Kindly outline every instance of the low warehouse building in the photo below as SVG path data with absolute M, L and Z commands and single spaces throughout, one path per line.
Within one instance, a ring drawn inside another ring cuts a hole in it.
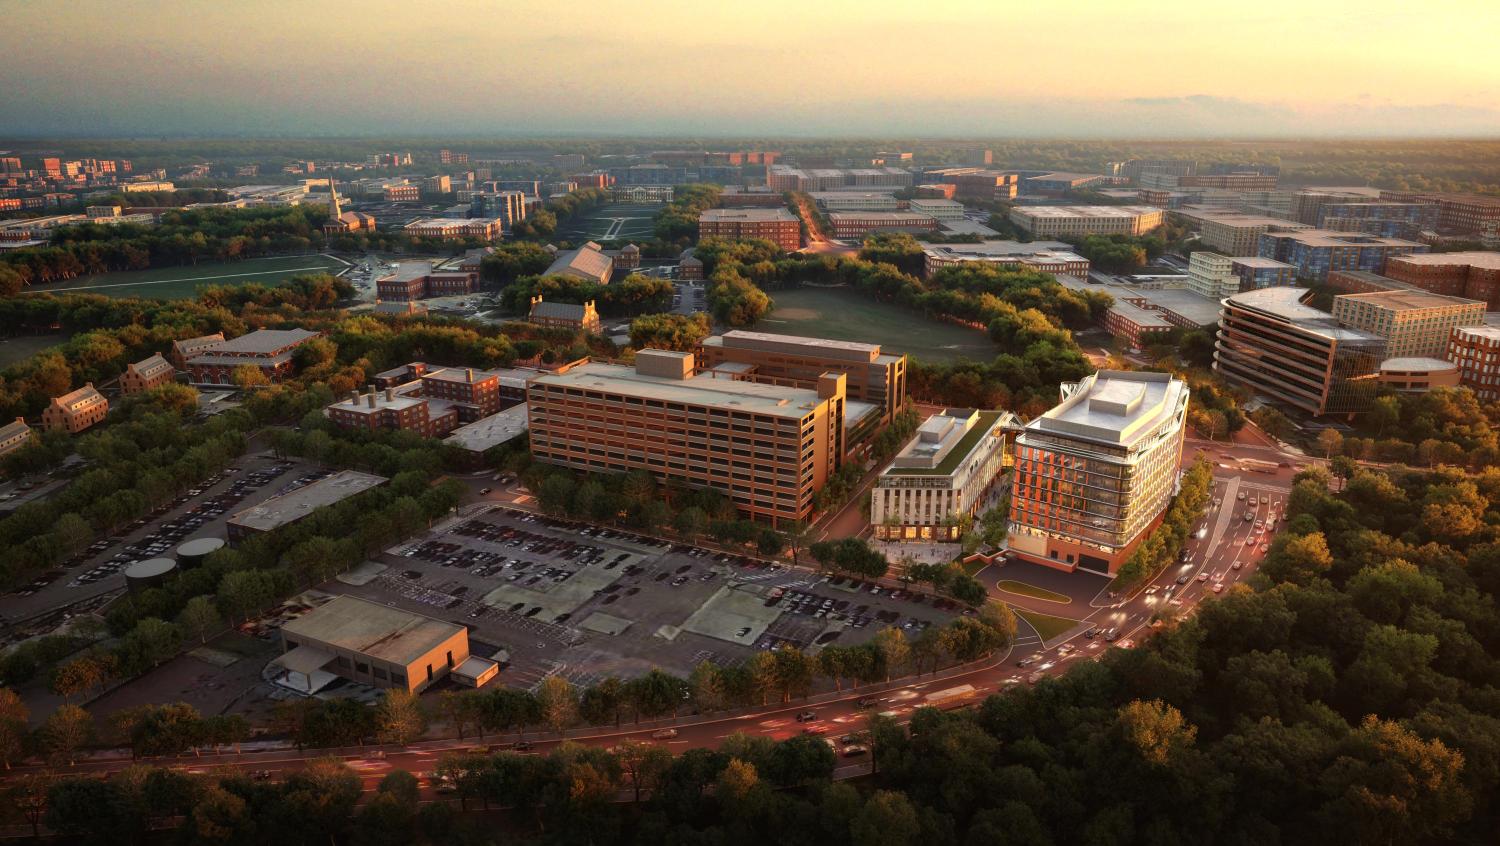
M 328 683 L 335 676 L 379 688 L 396 688 L 418 693 L 468 660 L 470 656 L 466 627 L 351 596 L 341 595 L 319 608 L 281 626 L 283 654 L 274 660 L 286 671 L 279 681 L 287 686 L 310 694 Z

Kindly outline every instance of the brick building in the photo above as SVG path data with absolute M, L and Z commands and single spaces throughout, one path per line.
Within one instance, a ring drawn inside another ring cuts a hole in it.
M 1383 273 L 1387 277 L 1431 292 L 1482 301 L 1489 310 L 1500 310 L 1500 252 L 1469 251 L 1465 252 L 1416 254 L 1393 257 L 1385 263 Z
M 544 302 L 541 295 L 531 297 L 528 322 L 545 327 L 584 331 L 596 335 L 601 333 L 601 325 L 593 299 L 581 304 Z
M 1489 402 L 1500 399 L 1500 327 L 1488 326 L 1471 326 L 1453 329 L 1445 357 L 1459 368 L 1459 385 L 1470 388 L 1481 401 Z
M 24 446 L 29 442 L 33 435 L 32 430 L 23 417 L 18 417 L 12 422 L 0 427 L 0 457 Z
M 42 411 L 42 423 L 47 430 L 60 430 L 75 434 L 101 422 L 105 419 L 109 406 L 108 401 L 93 386 L 91 382 L 84 386 L 61 396 L 52 398 L 47 408 Z
M 172 382 L 175 372 L 173 366 L 159 354 L 128 365 L 125 371 L 121 374 L 120 383 L 121 392 L 126 395 L 142 392 Z
M 172 348 L 169 354 L 169 360 L 178 370 L 185 370 L 187 366 L 187 360 L 195 356 L 217 347 L 225 342 L 225 336 L 221 333 L 214 334 L 173 341 Z
M 294 372 L 293 358 L 296 348 L 318 336 L 318 332 L 302 329 L 277 330 L 261 329 L 222 343 L 187 360 L 186 364 L 192 383 L 202 385 L 233 385 L 233 370 L 246 365 L 256 367 L 270 381 L 277 382 Z
M 787 209 L 779 207 L 766 209 L 759 208 L 707 209 L 699 215 L 699 238 L 716 237 L 730 239 L 747 239 L 752 238 L 769 240 L 788 252 L 802 249 L 801 221 Z
M 879 232 L 928 232 L 937 230 L 940 226 L 939 221 L 930 215 L 912 212 L 890 211 L 853 211 L 849 212 L 831 212 L 827 216 L 833 228 L 835 237 L 854 239 L 862 238 L 866 235 Z

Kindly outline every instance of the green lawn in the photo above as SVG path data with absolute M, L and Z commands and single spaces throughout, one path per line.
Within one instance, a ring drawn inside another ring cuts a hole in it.
M 559 227 L 558 237 L 569 240 L 597 240 L 648 239 L 654 236 L 654 217 L 664 206 L 660 204 L 633 204 L 621 203 L 608 205 L 595 210 L 589 214 Z
M 1079 621 L 1066 618 L 1042 614 L 1011 606 L 1012 611 L 1031 625 L 1038 633 L 1044 643 L 1062 634 L 1078 625 Z
M 27 289 L 34 291 L 71 291 L 95 293 L 118 297 L 141 297 L 159 299 L 188 299 L 193 297 L 198 287 L 204 285 L 240 285 L 252 283 L 275 284 L 297 275 L 316 272 L 334 271 L 345 266 L 342 262 L 324 255 L 308 255 L 249 259 L 241 261 L 155 268 L 141 271 L 126 271 L 80 277 L 63 282 Z
M 881 344 L 886 352 L 904 353 L 926 361 L 944 361 L 962 358 L 987 361 L 996 354 L 996 349 L 983 332 L 927 319 L 895 306 L 868 299 L 848 289 L 808 288 L 789 288 L 768 292 L 775 300 L 775 309 L 755 327 L 761 331 Z
M 1044 601 L 1066 604 L 1072 602 L 1070 597 L 1024 582 L 1008 579 L 997 581 L 997 588 L 1002 591 L 1025 596 Z
M 0 368 L 6 367 L 24 360 L 44 349 L 64 343 L 71 337 L 68 333 L 37 335 L 28 335 L 0 338 Z

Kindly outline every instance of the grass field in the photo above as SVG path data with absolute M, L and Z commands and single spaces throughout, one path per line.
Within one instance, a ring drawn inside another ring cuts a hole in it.
M 1036 630 L 1044 643 L 1060 635 L 1078 625 L 1078 621 L 1066 618 L 1042 614 L 1011 606 L 1013 613 L 1022 618 Z
M 1006 579 L 997 582 L 997 588 L 1002 591 L 1025 596 L 1040 600 L 1062 604 L 1068 604 L 1072 601 L 1069 596 L 1061 594 L 1021 581 Z
M 27 335 L 5 338 L 0 338 L 0 368 L 7 367 L 26 359 L 40 351 L 66 342 L 71 336 L 65 333 L 41 335 Z
M 210 284 L 239 285 L 253 283 L 274 284 L 300 274 L 335 270 L 345 266 L 342 262 L 324 255 L 309 255 L 250 259 L 242 261 L 156 268 L 140 271 L 126 271 L 80 277 L 60 283 L 28 288 L 33 291 L 71 291 L 95 293 L 118 297 L 140 297 L 160 299 L 185 299 L 194 297 L 197 286 Z
M 663 204 L 629 204 L 621 203 L 604 206 L 586 216 L 559 227 L 558 237 L 569 240 L 590 240 L 645 239 L 654 235 L 653 222 L 655 214 L 663 208 Z
M 768 292 L 775 300 L 775 309 L 756 327 L 769 332 L 880 344 L 888 352 L 901 352 L 926 361 L 943 361 L 961 358 L 988 360 L 996 354 L 995 347 L 984 334 L 978 331 L 926 319 L 891 305 L 874 301 L 846 289 L 796 288 Z

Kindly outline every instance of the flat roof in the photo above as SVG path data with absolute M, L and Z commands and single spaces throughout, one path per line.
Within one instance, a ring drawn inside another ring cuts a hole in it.
M 1028 423 L 1025 430 L 1079 436 L 1123 446 L 1132 444 L 1175 415 L 1178 407 L 1186 403 L 1188 390 L 1186 383 L 1169 373 L 1150 371 L 1119 371 L 1101 370 L 1075 383 L 1062 385 L 1066 396 L 1059 404 Z
M 886 476 L 949 476 L 973 452 L 984 436 L 998 424 L 1014 422 L 1015 415 L 1004 411 L 978 411 L 971 409 L 946 409 L 928 418 L 882 474 Z M 898 466 L 897 462 L 904 460 L 919 460 L 930 456 L 930 466 Z M 976 416 L 975 422 L 965 431 L 957 427 L 971 415 Z M 946 426 L 948 431 L 940 432 Z
M 644 375 L 632 367 L 590 361 L 560 373 L 544 374 L 533 379 L 531 383 L 584 391 L 596 391 L 636 398 L 708 406 L 749 413 L 800 419 L 822 402 L 816 391 L 714 377 L 711 373 L 701 373 L 682 379 Z
M 1305 245 L 1315 247 L 1368 246 L 1385 246 L 1418 248 L 1428 246 L 1420 242 L 1396 238 L 1377 236 L 1364 233 L 1314 229 L 1304 229 L 1273 233 L 1263 233 L 1268 236 L 1292 240 Z
M 443 442 L 474 452 L 482 452 L 490 448 L 510 441 L 526 432 L 529 424 L 528 407 L 524 402 L 456 429 Z
M 1385 341 L 1381 336 L 1340 326 L 1330 314 L 1306 304 L 1301 299 L 1309 294 L 1308 289 L 1295 287 L 1275 286 L 1235 294 L 1225 299 L 1225 303 L 1264 313 L 1282 319 L 1304 331 L 1332 339 L 1348 341 Z
M 339 595 L 328 603 L 284 624 L 282 628 L 283 638 L 289 635 L 325 644 L 405 667 L 427 654 L 455 635 L 466 632 L 463 626 L 347 595 Z
M 1234 264 L 1252 268 L 1272 268 L 1276 269 L 1285 268 L 1293 268 L 1293 265 L 1270 258 L 1254 256 L 1242 256 L 1238 257 L 1230 257 L 1230 261 Z
M 1488 251 L 1464 251 L 1445 253 L 1422 253 L 1396 257 L 1404 263 L 1433 265 L 1464 265 L 1500 271 L 1500 252 Z
M 1122 299 L 1117 299 L 1112 305 L 1110 311 L 1119 313 L 1141 328 L 1161 328 L 1170 329 L 1173 325 L 1165 319 L 1159 311 L 1143 308 Z
M 811 355 L 822 355 L 843 360 L 858 361 L 873 361 L 881 354 L 881 346 L 877 344 L 752 331 L 735 329 L 718 336 L 710 336 L 702 341 L 703 346 L 717 346 L 728 348 L 757 350 L 768 352 L 800 352 Z
M 782 222 L 795 221 L 799 219 L 787 209 L 782 207 L 774 208 L 748 208 L 708 209 L 701 212 L 698 220 L 710 222 Z
M 814 200 L 821 201 L 827 199 L 834 199 L 871 200 L 875 199 L 896 201 L 894 195 L 891 191 L 820 191 L 808 193 Z
M 385 483 L 386 477 L 350 470 L 343 470 L 303 487 L 269 499 L 258 505 L 241 511 L 231 516 L 228 523 L 259 531 L 269 531 L 303 517 L 320 508 L 340 501 Z
M 1384 360 L 1380 365 L 1380 371 L 1427 372 L 1439 372 L 1457 369 L 1457 364 L 1444 359 L 1429 357 L 1397 357 Z
M 1461 297 L 1439 294 L 1419 289 L 1393 290 L 1339 295 L 1335 297 L 1335 302 L 1341 300 L 1366 303 L 1383 308 L 1401 311 L 1441 308 L 1448 308 L 1458 306 L 1479 306 L 1482 312 L 1485 302 Z
M 1027 217 L 1038 218 L 1110 218 L 1135 217 L 1160 213 L 1165 210 L 1158 207 L 1143 205 L 1121 205 L 1109 206 L 1087 205 L 1071 205 L 1067 206 L 1018 206 L 1012 209 L 1012 213 L 1017 213 Z
M 406 261 L 399 263 L 392 272 L 377 279 L 377 283 L 384 281 L 400 281 L 404 282 L 419 279 L 431 275 L 433 271 L 433 262 L 419 260 L 417 261 Z
M 912 221 L 918 220 L 929 221 L 936 221 L 932 216 L 911 211 L 868 210 L 870 211 L 832 211 L 827 215 L 831 221 L 845 220 Z

